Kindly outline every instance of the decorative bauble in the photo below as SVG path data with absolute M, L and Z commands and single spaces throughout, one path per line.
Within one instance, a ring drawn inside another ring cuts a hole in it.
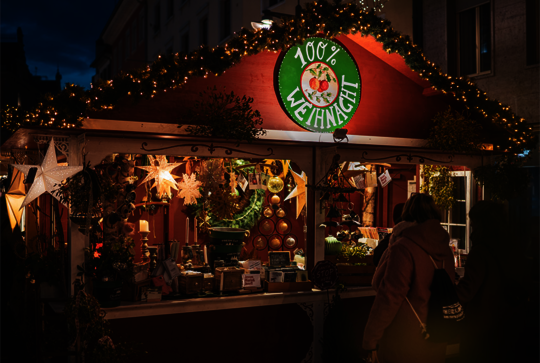
M 256 249 L 258 250 L 262 250 L 266 248 L 266 240 L 264 237 L 260 236 L 259 236 L 255 238 L 254 244 Z
M 271 248 L 275 250 L 280 248 L 281 246 L 281 241 L 278 237 L 274 237 L 270 240 L 269 244 L 270 248 Z
M 286 247 L 291 248 L 295 246 L 296 242 L 296 240 L 291 236 L 289 236 L 285 241 L 285 243 Z
M 267 186 L 268 190 L 273 193 L 278 193 L 283 189 L 284 185 L 283 180 L 277 176 L 271 176 L 273 177 L 269 178 Z
M 274 212 L 272 208 L 268 207 L 265 208 L 263 213 L 266 218 L 271 218 L 273 216 Z
M 271 232 L 272 230 L 272 226 L 270 222 L 268 221 L 264 221 L 266 222 L 263 222 L 261 227 L 264 232 L 267 233 Z
M 271 198 L 271 203 L 275 205 L 278 205 L 276 204 L 280 203 L 280 197 L 277 195 L 273 195 Z
M 276 211 L 276 215 L 280 218 L 284 218 L 286 215 L 286 213 L 284 209 L 280 208 Z
M 281 233 L 285 233 L 283 232 L 287 231 L 288 227 L 289 227 L 287 223 L 284 221 L 280 221 L 278 225 L 278 231 Z

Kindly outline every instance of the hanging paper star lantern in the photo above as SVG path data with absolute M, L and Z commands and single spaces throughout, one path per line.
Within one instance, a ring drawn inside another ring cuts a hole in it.
M 34 181 L 29 190 L 20 208 L 24 207 L 42 194 L 48 192 L 59 200 L 58 190 L 58 186 L 61 182 L 82 170 L 83 166 L 61 166 L 57 163 L 54 140 L 52 137 L 46 155 L 41 165 L 11 165 L 23 172 L 25 176 L 27 176 L 31 168 L 37 168 L 37 170 Z
M 177 196 L 180 198 L 184 198 L 184 205 L 193 204 L 197 204 L 197 198 L 202 197 L 199 191 L 199 187 L 203 184 L 195 179 L 195 173 L 192 173 L 190 177 L 186 174 L 183 174 L 183 180 L 177 183 L 181 190 Z
M 147 171 L 149 173 L 144 180 L 139 185 L 139 186 L 150 180 L 154 179 L 154 183 L 151 188 L 156 187 L 158 193 L 158 197 L 162 198 L 165 194 L 172 198 L 171 192 L 171 188 L 178 190 L 177 185 L 179 184 L 174 180 L 181 177 L 170 174 L 171 171 L 184 163 L 168 163 L 165 155 L 159 155 L 155 158 L 151 155 L 147 155 L 151 166 L 138 166 L 136 167 Z
M 288 200 L 296 197 L 296 218 L 298 219 L 299 216 L 306 203 L 306 190 L 307 178 L 306 174 L 302 171 L 302 174 L 298 174 L 291 169 L 291 173 L 296 183 L 296 187 L 292 191 L 284 200 Z
M 6 200 L 8 213 L 12 230 L 14 229 L 17 224 L 20 224 L 22 213 L 21 206 L 26 195 L 25 189 L 23 181 L 23 173 L 15 169 L 14 171 L 8 192 L 6 194 Z

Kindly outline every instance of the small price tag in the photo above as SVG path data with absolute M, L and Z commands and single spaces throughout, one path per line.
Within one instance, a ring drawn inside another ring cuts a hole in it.
M 392 180 L 391 178 L 388 170 L 385 171 L 385 172 L 381 174 L 378 178 L 380 183 L 383 188 L 387 186 L 390 182 Z
M 246 288 L 257 288 L 261 287 L 260 276 L 260 274 L 243 274 L 242 277 L 243 283 L 243 287 Z

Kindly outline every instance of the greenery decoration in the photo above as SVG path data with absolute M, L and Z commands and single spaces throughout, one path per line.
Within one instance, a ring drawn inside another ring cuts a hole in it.
M 231 92 L 219 92 L 214 88 L 200 93 L 201 100 L 197 100 L 188 117 L 180 122 L 179 127 L 183 126 L 184 122 L 188 124 L 186 131 L 192 135 L 224 138 L 228 140 L 233 138 L 238 143 L 245 141 L 249 143 L 261 136 L 267 133 L 261 126 L 263 122 L 259 111 L 252 109 L 253 98 L 244 96 L 240 97 Z
M 102 179 L 90 166 L 88 162 L 81 171 L 63 181 L 59 186 L 59 190 L 60 202 L 65 205 L 69 205 L 71 215 L 77 215 L 86 216 L 89 211 L 92 216 L 97 216 L 101 215 L 102 208 L 101 197 L 102 184 L 107 180 Z M 112 184 L 103 186 L 106 190 L 113 188 Z
M 432 196 L 436 205 L 445 210 L 450 209 L 455 201 L 454 194 L 454 183 L 451 177 L 449 168 L 444 166 L 432 165 L 424 165 L 421 176 L 424 180 L 424 183 L 421 188 L 421 192 L 429 194 Z
M 224 227 L 239 228 L 250 230 L 257 222 L 261 215 L 266 195 L 266 191 L 261 189 L 246 191 L 240 198 L 238 195 L 230 193 L 230 189 L 227 181 L 228 174 L 223 175 L 226 171 L 223 164 L 223 160 L 217 159 L 210 159 L 203 162 L 199 179 L 203 183 L 202 190 L 203 188 L 202 197 L 197 199 L 197 204 L 187 206 L 191 211 L 199 220 L 199 229 L 202 234 L 210 227 Z M 230 173 L 240 172 L 234 168 L 241 167 L 244 173 L 251 173 L 255 172 L 255 167 L 243 167 L 249 163 L 241 159 L 232 159 L 230 162 Z M 227 199 L 230 200 L 226 203 L 222 202 Z
M 70 327 L 70 335 L 73 342 L 72 346 L 79 345 L 79 350 L 84 356 L 84 361 L 90 363 L 96 362 L 103 363 L 124 362 L 131 349 L 129 349 L 121 344 L 114 344 L 109 336 L 111 332 L 108 320 L 105 319 L 106 313 L 101 309 L 99 304 L 95 297 L 86 294 L 82 289 L 69 301 L 64 310 L 64 314 Z
M 281 23 L 274 23 L 271 29 L 256 31 L 244 28 L 225 45 L 211 48 L 203 46 L 189 54 L 181 53 L 160 57 L 144 69 L 120 74 L 112 80 L 96 82 L 88 92 L 69 84 L 58 96 L 49 98 L 33 110 L 23 110 L 16 107 L 7 107 L 2 110 L 3 129 L 12 132 L 23 126 L 45 125 L 56 127 L 79 127 L 90 112 L 114 107 L 123 98 L 129 95 L 134 102 L 143 97 L 153 97 L 159 92 L 182 86 L 194 77 L 219 76 L 246 57 L 265 51 L 277 52 L 303 42 L 306 38 L 321 35 L 329 38 L 343 35 L 360 33 L 364 36 L 372 35 L 388 53 L 396 53 L 402 56 L 408 66 L 437 90 L 450 94 L 476 116 L 489 120 L 509 136 L 494 146 L 495 150 L 506 151 L 517 154 L 526 149 L 532 149 L 536 142 L 536 137 L 525 120 L 512 112 L 509 107 L 496 100 L 492 100 L 467 77 L 456 77 L 443 73 L 438 66 L 426 59 L 420 48 L 413 43 L 409 36 L 401 34 L 393 28 L 388 20 L 379 18 L 374 10 L 366 12 L 356 2 L 332 4 L 325 0 L 307 3 L 299 17 L 284 18 Z
M 341 251 L 341 256 L 342 256 L 348 261 L 351 257 L 364 258 L 367 254 L 368 252 L 372 250 L 367 244 L 363 243 L 360 242 L 354 246 L 350 245 L 344 244 Z
M 467 153 L 476 151 L 481 149 L 480 136 L 482 129 L 480 125 L 474 120 L 459 112 L 449 107 L 447 110 L 439 113 L 433 119 L 434 125 L 430 131 L 430 134 L 427 140 L 427 147 L 459 153 Z
M 121 235 L 114 240 L 108 243 L 103 243 L 102 246 L 96 249 L 89 247 L 85 248 L 85 262 L 83 266 L 77 266 L 80 276 L 86 275 L 87 277 L 91 277 L 98 281 L 102 281 L 104 277 L 111 281 L 116 281 L 131 282 L 133 276 L 134 256 L 133 252 L 135 245 L 132 238 Z
M 473 175 L 478 184 L 483 185 L 487 191 L 486 196 L 495 201 L 501 202 L 509 200 L 524 192 L 527 188 L 530 180 L 529 172 L 523 167 L 523 158 L 521 158 L 506 154 L 501 156 L 498 160 L 491 164 L 480 166 L 474 169 Z

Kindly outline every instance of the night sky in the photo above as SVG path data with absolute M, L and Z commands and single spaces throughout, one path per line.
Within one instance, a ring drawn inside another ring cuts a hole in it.
M 24 47 L 28 66 L 31 73 L 46 77 L 50 80 L 54 79 L 58 65 L 62 78 L 62 86 L 66 83 L 73 83 L 89 89 L 92 75 L 96 72 L 90 65 L 95 57 L 95 43 L 113 11 L 118 0 L 54 0 L 50 1 L 24 0 L 8 0 L 1 3 L 1 30 L 2 40 L 9 39 L 15 42 L 17 28 L 21 26 L 24 37 Z

